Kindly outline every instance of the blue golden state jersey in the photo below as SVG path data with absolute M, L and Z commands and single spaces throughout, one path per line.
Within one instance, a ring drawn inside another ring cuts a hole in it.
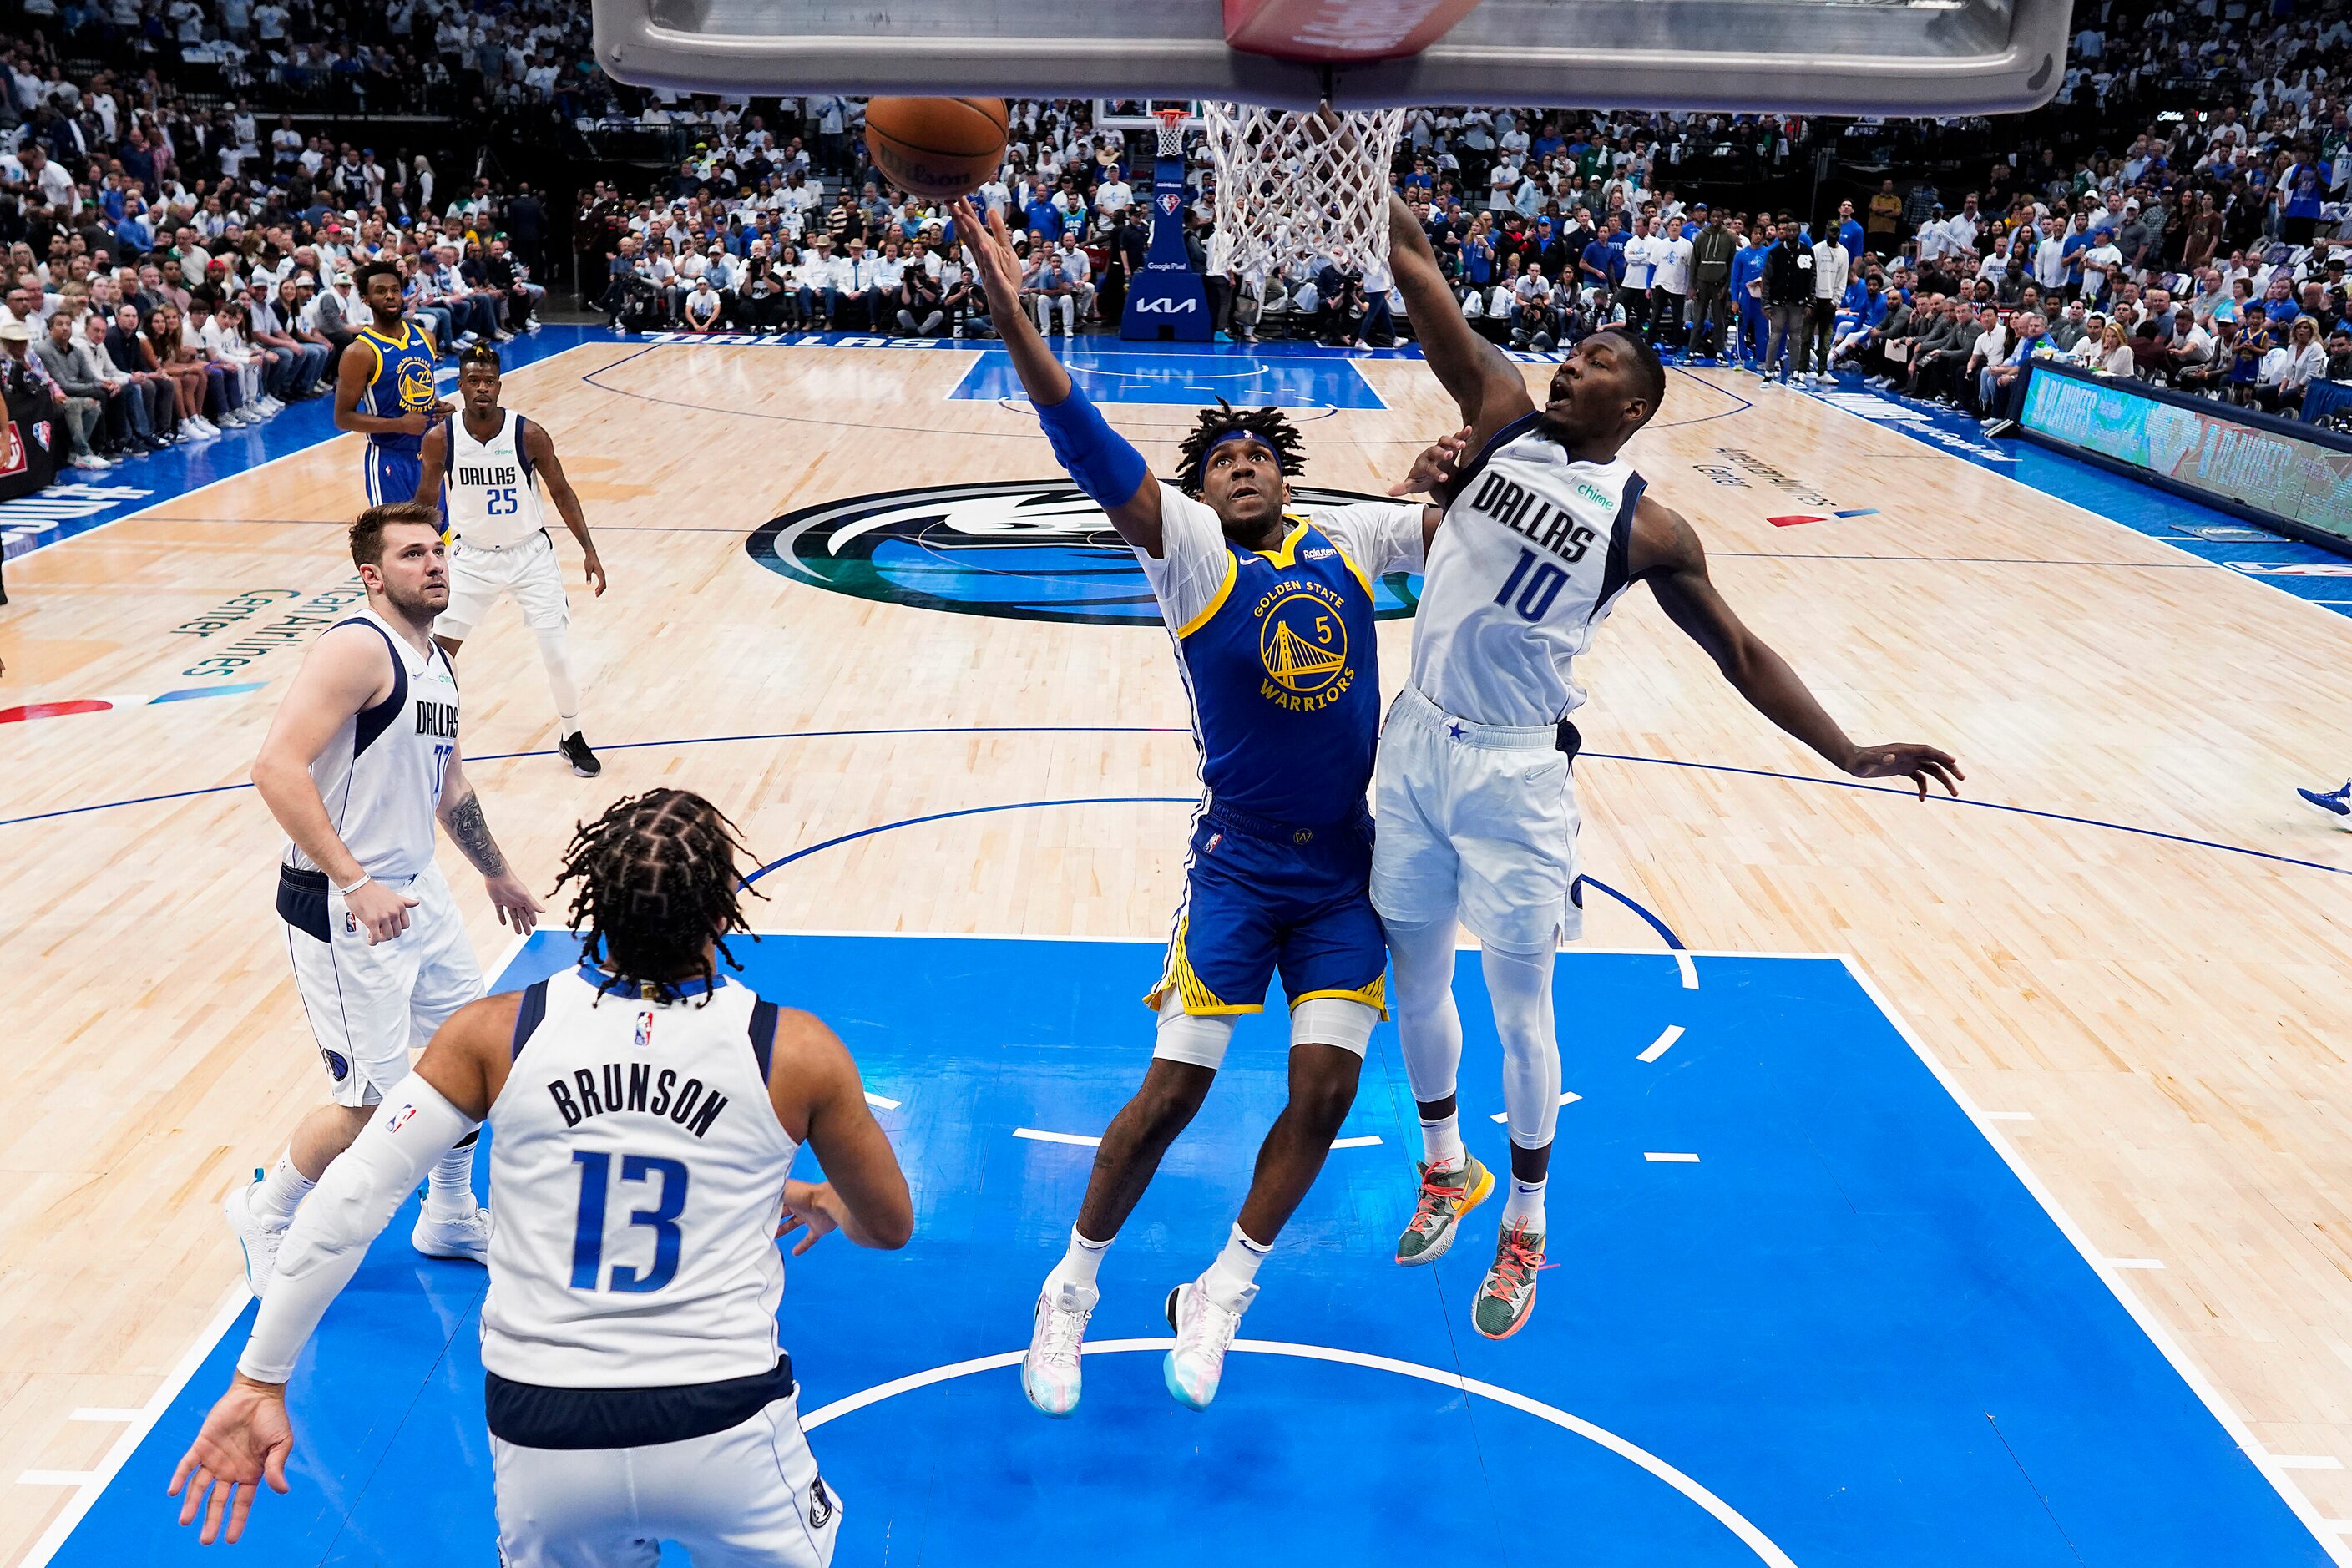
M 1372 769 L 1381 709 L 1371 579 L 1391 572 L 1421 570 L 1423 507 L 1385 503 L 1333 509 L 1314 521 L 1293 515 L 1279 547 L 1264 552 L 1240 549 L 1226 539 L 1213 510 L 1170 487 L 1162 487 L 1163 554 L 1140 557 L 1171 631 L 1192 702 L 1203 782 L 1212 803 L 1276 826 L 1311 829 L 1350 819 L 1361 812 Z
M 413 323 L 404 321 L 398 337 L 391 337 L 366 327 L 358 332 L 355 346 L 374 355 L 374 365 L 359 405 L 360 412 L 376 417 L 396 417 L 407 413 L 430 411 L 436 400 L 435 379 L 436 355 L 426 333 Z M 423 435 L 370 435 L 371 445 L 415 455 L 420 451 Z

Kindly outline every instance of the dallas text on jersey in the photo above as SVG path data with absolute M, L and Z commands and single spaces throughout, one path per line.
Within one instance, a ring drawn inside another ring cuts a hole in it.
M 1598 535 L 1595 530 L 1575 520 L 1502 474 L 1489 471 L 1468 504 L 1471 510 L 1489 517 L 1570 563 L 1580 562 Z M 1579 496 L 1605 507 L 1612 505 L 1606 495 L 1588 482 L 1580 485 Z
M 442 739 L 454 740 L 458 736 L 458 710 L 456 704 L 432 700 L 421 697 L 415 702 L 416 733 Z
M 519 486 L 520 479 L 520 468 L 511 464 L 491 465 L 461 465 L 456 470 L 456 482 L 462 487 L 501 487 Z

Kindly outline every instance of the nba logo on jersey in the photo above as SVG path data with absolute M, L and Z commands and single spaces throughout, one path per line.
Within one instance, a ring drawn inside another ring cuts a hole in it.
M 639 1049 L 649 1048 L 655 1016 L 651 1010 L 640 1011 L 636 1023 L 635 1037 L 635 1045 Z

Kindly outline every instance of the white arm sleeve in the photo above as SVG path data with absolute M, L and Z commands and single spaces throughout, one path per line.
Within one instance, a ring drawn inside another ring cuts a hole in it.
M 386 1093 L 377 1114 L 329 1168 L 297 1212 L 283 1242 L 238 1371 L 256 1381 L 283 1384 L 328 1307 L 352 1278 L 370 1244 L 440 1156 L 477 1126 L 426 1080 L 412 1073 Z
M 1424 569 L 1423 518 L 1426 505 L 1419 502 L 1358 503 L 1321 514 L 1323 530 L 1367 577 L 1376 578 L 1399 572 L 1417 574 Z
M 1216 511 L 1171 484 L 1161 481 L 1162 555 L 1156 559 L 1138 549 L 1136 555 L 1161 605 L 1164 619 L 1172 630 L 1186 626 L 1215 600 L 1231 568 L 1232 559 Z

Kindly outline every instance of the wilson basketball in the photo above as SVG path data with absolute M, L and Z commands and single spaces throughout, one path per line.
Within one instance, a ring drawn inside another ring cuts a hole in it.
M 1007 139 L 1007 108 L 1002 98 L 875 98 L 868 103 L 866 139 L 875 165 L 891 183 L 908 193 L 936 198 L 966 195 L 997 173 L 1003 162 Z

